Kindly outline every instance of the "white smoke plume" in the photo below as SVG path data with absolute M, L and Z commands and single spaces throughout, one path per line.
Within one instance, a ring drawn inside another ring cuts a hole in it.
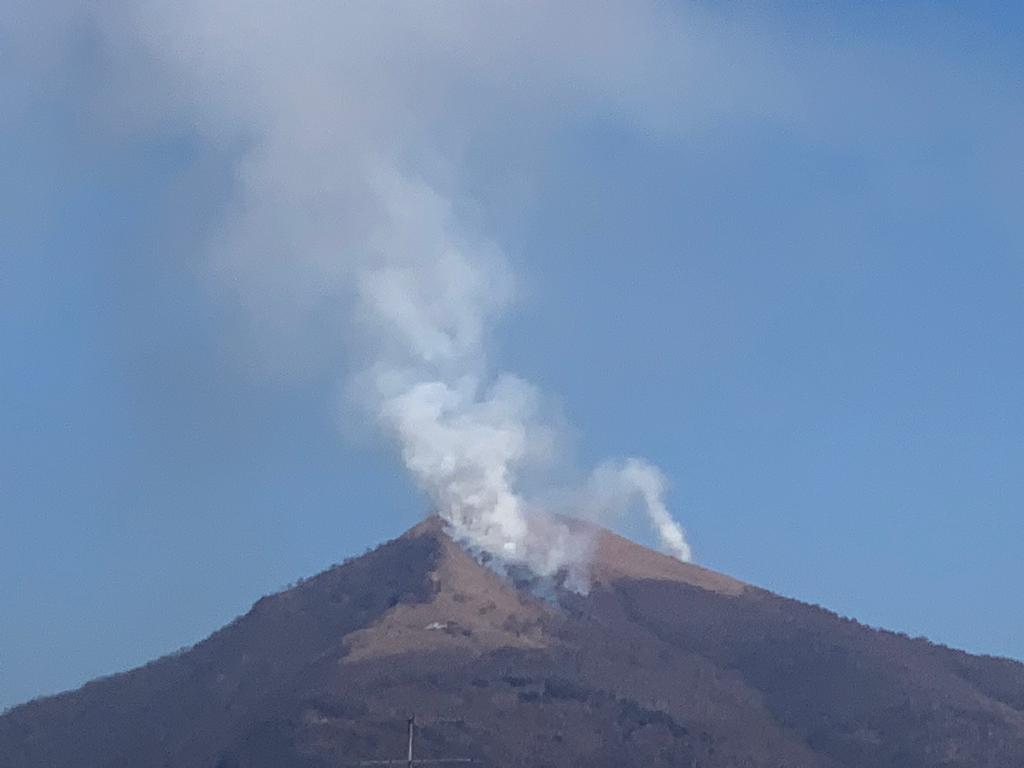
M 546 464 L 554 447 L 553 428 L 538 417 L 538 392 L 528 383 L 513 375 L 490 372 L 484 347 L 488 321 L 503 305 L 509 278 L 506 266 L 492 247 L 461 243 L 448 207 L 428 189 L 391 178 L 388 200 L 396 206 L 380 239 L 383 261 L 359 274 L 358 285 L 361 313 L 391 352 L 377 357 L 370 376 L 358 379 L 371 395 L 367 402 L 384 429 L 397 440 L 406 467 L 460 540 L 509 564 L 526 566 L 544 578 L 568 569 L 571 583 L 586 584 L 586 574 L 580 572 L 590 547 L 564 524 L 547 516 L 519 492 L 517 480 L 523 467 Z M 647 514 L 666 549 L 679 559 L 690 560 L 690 549 L 663 502 L 665 483 L 660 471 L 645 462 L 633 459 L 601 465 L 591 480 L 600 510 L 620 517 L 638 508 Z M 412 261 L 390 245 L 407 239 L 436 243 L 435 253 L 412 250 L 418 255 Z M 416 229 L 407 231 L 408 222 L 433 234 L 418 238 Z
M 246 306 L 262 341 L 292 363 L 320 356 L 347 367 L 348 389 L 395 446 L 413 479 L 465 544 L 545 576 L 580 565 L 588 547 L 523 491 L 523 476 L 558 462 L 558 429 L 540 415 L 541 394 L 530 384 L 497 368 L 489 353 L 491 331 L 515 301 L 516 279 L 503 251 L 478 232 L 468 184 L 469 147 L 486 146 L 492 156 L 535 145 L 573 115 L 611 116 L 654 131 L 700 126 L 762 102 L 758 73 L 771 70 L 735 31 L 725 37 L 699 13 L 643 2 L 492 3 L 422 2 L 340 3 L 317 0 L 295 3 L 142 0 L 132 4 L 97 4 L 92 11 L 113 74 L 95 110 L 116 130 L 153 131 L 164 125 L 186 126 L 204 141 L 240 152 L 233 200 L 210 247 L 211 273 Z M 691 548 L 664 504 L 665 479 L 657 469 L 639 459 L 603 463 L 581 493 L 605 514 L 644 513 L 669 553 L 687 561 Z M 740 77 L 735 61 L 750 62 Z
M 630 458 L 620 462 L 609 461 L 601 464 L 592 473 L 588 488 L 588 498 L 585 506 L 591 513 L 603 517 L 620 517 L 639 507 L 657 533 L 663 547 L 680 560 L 690 561 L 692 554 L 683 529 L 673 518 L 664 502 L 667 480 L 658 468 L 641 459 Z

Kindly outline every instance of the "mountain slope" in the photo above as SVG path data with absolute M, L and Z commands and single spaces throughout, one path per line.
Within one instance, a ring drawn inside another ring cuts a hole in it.
M 546 601 L 498 576 L 452 542 L 433 518 L 369 554 L 256 603 L 251 611 L 188 651 L 65 694 L 25 704 L 0 717 L 0 767 L 163 766 L 206 768 L 318 768 L 350 760 L 398 757 L 403 753 L 404 718 L 418 714 L 421 757 L 472 756 L 491 766 L 900 766 L 1024 766 L 1024 664 L 977 657 L 870 628 L 640 547 L 606 531 L 595 529 L 594 585 L 587 596 L 565 593 Z

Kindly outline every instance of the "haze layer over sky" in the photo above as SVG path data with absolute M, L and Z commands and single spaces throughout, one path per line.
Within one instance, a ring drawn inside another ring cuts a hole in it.
M 516 286 L 488 336 L 489 364 L 534 382 L 575 466 L 592 467 L 608 456 L 645 456 L 669 481 L 668 506 L 687 529 L 696 562 L 866 621 L 972 650 L 1024 658 L 1021 546 L 1024 536 L 1024 236 L 1020 181 L 1024 176 L 1024 32 L 1020 18 L 977 2 L 939 11 L 931 4 L 847 4 L 821 10 L 786 4 L 757 11 L 684 4 L 600 3 L 353 6 L 313 3 L 283 12 L 248 4 L 87 4 L 15 2 L 0 10 L 0 204 L 0 707 L 78 684 L 199 640 L 264 594 L 397 534 L 424 514 L 428 503 L 407 478 L 392 446 L 354 414 L 350 387 L 373 346 L 336 307 L 331 260 L 317 261 L 370 216 L 352 170 L 379 155 L 444 194 L 464 240 L 503 255 Z M 624 533 L 655 545 L 646 527 L 625 523 Z M 264 269 L 236 268 L 257 252 Z

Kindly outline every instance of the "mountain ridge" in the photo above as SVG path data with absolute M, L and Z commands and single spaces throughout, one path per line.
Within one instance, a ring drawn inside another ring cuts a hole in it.
M 416 713 L 425 720 L 420 742 L 425 756 L 466 755 L 490 765 L 885 766 L 1024 766 L 1024 666 L 1012 660 L 975 656 L 861 624 L 649 550 L 603 529 L 589 527 L 595 543 L 590 593 L 562 591 L 546 599 L 516 587 L 454 542 L 439 519 L 431 518 L 363 556 L 332 567 L 292 588 L 261 598 L 243 615 L 189 649 L 68 692 L 15 707 L 0 717 L 0 767 L 157 765 L 205 768 L 315 767 L 400 755 L 405 716 Z

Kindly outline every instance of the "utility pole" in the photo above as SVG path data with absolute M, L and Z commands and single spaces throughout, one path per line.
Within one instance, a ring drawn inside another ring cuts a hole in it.
M 413 715 L 408 718 L 408 740 L 407 763 L 408 768 L 413 768 L 414 730 L 415 732 L 415 715 Z
M 416 718 L 415 714 L 407 718 L 407 753 L 405 759 L 383 759 L 346 762 L 341 765 L 348 766 L 399 766 L 403 764 L 408 768 L 423 765 L 476 764 L 480 762 L 473 758 L 416 758 L 414 754 L 414 745 L 416 725 Z M 433 722 L 456 722 L 449 720 L 437 720 Z

